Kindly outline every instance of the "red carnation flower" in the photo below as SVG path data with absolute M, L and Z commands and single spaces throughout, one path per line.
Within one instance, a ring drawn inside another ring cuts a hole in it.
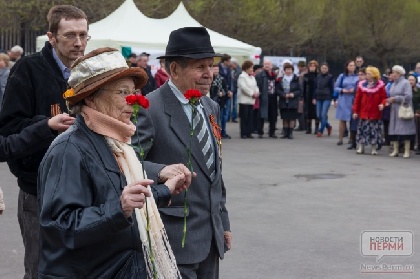
M 137 100 L 137 103 L 139 103 L 141 107 L 146 108 L 144 109 L 148 109 L 150 104 L 149 105 L 149 100 L 145 97 L 142 95 L 138 95 L 136 96 Z
M 135 95 L 128 95 L 130 96 L 126 96 L 126 101 L 128 105 L 134 105 L 137 101 L 137 99 Z
M 196 101 L 202 97 L 202 95 L 200 91 L 195 89 L 190 89 L 185 92 L 184 97 L 188 100 L 190 104 L 194 105 Z

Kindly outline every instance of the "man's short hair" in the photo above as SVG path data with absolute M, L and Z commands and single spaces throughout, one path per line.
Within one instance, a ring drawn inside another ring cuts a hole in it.
M 80 9 L 74 6 L 70 5 L 57 5 L 52 7 L 49 11 L 47 16 L 47 20 L 49 24 L 49 31 L 53 34 L 57 34 L 59 26 L 60 21 L 64 18 L 65 20 L 80 19 L 85 19 L 88 21 L 86 14 Z
M 150 55 L 150 54 L 146 52 L 142 52 L 140 55 L 140 56 L 144 56 L 149 57 Z
M 183 57 L 166 57 L 165 60 L 165 68 L 168 74 L 171 75 L 170 66 L 173 62 L 174 62 L 180 65 L 181 68 L 185 69 L 188 65 L 189 60 L 193 60 L 191 58 Z
M 231 56 L 227 54 L 223 54 L 221 58 L 221 63 L 222 63 L 231 59 Z
M 13 46 L 10 50 L 10 52 L 16 53 L 20 53 L 22 55 L 24 52 L 23 48 L 21 46 L 17 45 Z

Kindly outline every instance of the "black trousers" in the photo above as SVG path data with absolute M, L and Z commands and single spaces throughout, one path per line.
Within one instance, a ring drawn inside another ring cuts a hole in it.
M 239 104 L 240 127 L 240 133 L 241 137 L 244 137 L 251 136 L 254 127 L 253 124 L 253 105 L 243 104 Z
M 271 136 L 275 134 L 275 130 L 278 114 L 278 100 L 277 95 L 271 94 L 269 94 L 268 99 L 268 111 L 269 131 L 269 135 Z M 258 130 L 258 134 L 263 136 L 264 132 L 264 125 L 265 119 L 260 118 L 259 121 Z

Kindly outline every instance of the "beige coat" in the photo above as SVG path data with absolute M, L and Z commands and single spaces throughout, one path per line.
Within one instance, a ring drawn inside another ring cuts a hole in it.
M 248 75 L 247 73 L 243 71 L 240 75 L 238 79 L 238 103 L 241 104 L 253 105 L 255 104 L 255 100 L 252 96 L 254 93 L 259 92 L 255 77 L 253 76 Z

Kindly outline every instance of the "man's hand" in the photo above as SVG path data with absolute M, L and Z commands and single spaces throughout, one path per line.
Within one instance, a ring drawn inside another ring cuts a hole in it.
M 165 167 L 160 171 L 159 176 L 158 178 L 160 183 L 165 183 L 167 180 L 172 178 L 180 174 L 184 174 L 185 176 L 185 187 L 187 188 L 190 186 L 192 177 L 196 177 L 196 173 L 191 174 L 190 170 L 184 165 L 182 164 L 172 164 L 174 165 L 169 165 Z
M 188 188 L 189 184 L 187 187 L 185 180 L 186 177 L 184 173 L 181 173 L 169 179 L 165 182 L 165 184 L 168 188 L 171 194 L 177 195 L 178 194 L 184 190 Z
M 224 234 L 224 236 L 228 250 L 231 250 L 232 240 L 232 235 L 230 231 L 225 231 Z
M 48 120 L 48 127 L 49 125 L 50 129 L 55 130 L 59 132 L 63 132 L 67 130 L 70 126 L 74 124 L 74 122 L 75 118 L 68 115 L 69 114 L 63 113 L 65 114 L 59 114 L 53 117 Z
M 230 99 L 233 95 L 233 92 L 229 90 L 228 92 L 228 96 Z
M 353 119 L 357 119 L 358 118 L 358 114 L 356 113 L 353 114 Z
M 313 105 L 316 105 L 317 104 L 317 100 L 315 99 L 312 100 Z
M 151 193 L 147 187 L 153 183 L 153 180 L 148 179 L 144 179 L 132 183 L 124 187 L 122 194 L 120 198 L 121 206 L 125 217 L 127 218 L 131 216 L 135 208 L 141 209 L 144 205 L 145 201 L 145 197 L 150 197 Z

